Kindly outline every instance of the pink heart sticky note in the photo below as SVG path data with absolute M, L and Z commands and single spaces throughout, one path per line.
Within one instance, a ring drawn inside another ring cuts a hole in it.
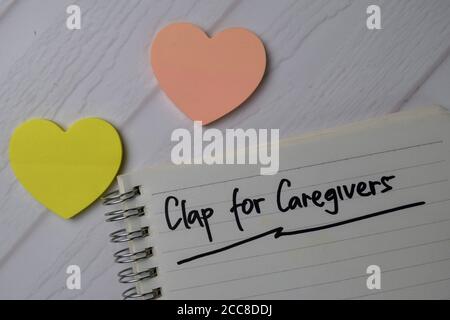
M 178 108 L 193 120 L 202 121 L 204 125 L 210 123 L 225 115 L 242 104 L 257 88 L 263 77 L 266 65 L 266 55 L 264 46 L 261 41 L 254 33 L 242 28 L 232 28 L 222 31 L 210 39 L 200 28 L 188 23 L 174 23 L 161 30 L 154 39 L 151 49 L 151 62 L 153 70 L 162 89 Z

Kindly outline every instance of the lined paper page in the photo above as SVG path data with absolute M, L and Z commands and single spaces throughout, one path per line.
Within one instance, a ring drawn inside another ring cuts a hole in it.
M 384 118 L 287 141 L 280 147 L 280 170 L 276 176 L 260 176 L 258 166 L 237 166 L 229 165 L 173 167 L 150 169 L 118 177 L 122 191 L 139 184 L 142 195 L 129 205 L 146 205 L 145 218 L 130 221 L 129 231 L 144 225 L 150 226 L 150 237 L 132 243 L 134 251 L 149 246 L 154 246 L 154 257 L 135 266 L 139 272 L 153 265 L 158 267 L 158 278 L 143 282 L 140 289 L 144 291 L 160 286 L 165 299 L 350 299 L 395 298 L 410 299 L 423 298 L 450 299 L 450 212 L 449 157 L 450 119 L 448 113 L 439 109 L 431 108 L 418 111 L 395 114 Z M 208 220 L 210 233 L 195 220 L 188 230 L 182 221 L 174 231 L 168 227 L 167 216 L 173 225 L 183 216 L 180 207 L 169 201 L 168 216 L 165 211 L 167 197 L 176 197 L 179 201 L 186 200 L 186 212 L 210 208 L 214 212 Z M 254 211 L 247 215 L 240 210 L 237 218 L 230 210 L 233 204 L 233 191 L 237 187 L 237 203 L 245 198 L 261 199 L 261 213 Z M 371 264 L 381 268 L 381 289 L 368 290 L 366 283 L 369 276 L 366 271 Z M 294 196 L 310 195 L 305 206 L 281 212 L 277 200 L 284 209 Z M 311 202 L 314 194 L 319 200 L 320 206 Z M 364 192 L 356 193 L 359 184 Z

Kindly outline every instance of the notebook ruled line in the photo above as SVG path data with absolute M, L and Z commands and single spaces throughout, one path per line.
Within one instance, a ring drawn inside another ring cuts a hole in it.
M 438 240 L 422 243 L 415 245 L 406 246 L 398 248 L 380 251 L 373 253 L 362 255 L 355 256 L 347 258 L 334 260 L 332 261 L 321 263 L 308 265 L 304 266 L 269 272 L 248 276 L 207 283 L 199 285 L 193 286 L 174 289 L 171 291 L 180 291 L 202 287 L 205 287 L 218 284 L 244 280 L 254 278 L 262 277 L 267 276 L 273 274 L 277 274 L 291 271 L 328 265 L 337 263 L 344 262 L 367 257 L 388 253 L 409 249 L 421 247 L 445 242 L 450 241 L 450 238 L 446 238 Z M 449 258 L 444 260 L 450 260 Z
M 367 278 L 367 274 L 360 275 L 336 280 L 335 280 L 308 285 L 292 288 L 281 290 L 277 290 L 254 295 L 239 297 L 235 299 L 246 299 L 253 298 L 275 293 L 279 293 L 305 289 L 326 285 L 353 280 Z M 432 264 L 444 262 L 450 260 L 450 258 L 446 258 L 413 265 L 384 270 L 383 273 L 386 273 L 398 271 L 414 268 Z M 417 286 L 437 282 L 441 281 L 450 280 L 450 278 L 433 281 L 422 284 L 417 285 L 411 285 L 413 286 Z M 412 286 L 408 286 L 406 287 L 398 288 L 377 293 L 378 294 L 385 292 L 403 289 Z M 345 300 L 354 299 L 370 295 L 362 295 L 354 297 L 345 299 Z
M 194 269 L 216 265 L 219 265 L 225 263 L 246 260 L 254 258 L 262 257 L 266 257 L 272 255 L 289 252 L 312 248 L 343 242 L 351 240 L 362 239 L 369 237 L 374 236 L 391 233 L 404 230 L 408 230 L 421 227 L 450 221 L 450 218 L 446 219 L 443 219 L 436 221 L 424 223 L 406 227 L 398 228 L 381 232 L 377 232 L 363 235 L 330 241 L 320 243 L 312 245 L 304 246 L 283 250 L 254 255 L 251 255 L 239 258 L 223 260 L 217 262 L 201 264 L 196 266 L 184 267 L 183 270 L 187 270 Z M 181 271 L 178 269 L 173 269 L 165 272 L 168 273 L 176 272 Z
M 308 165 L 291 168 L 279 170 L 279 173 L 283 172 L 287 172 L 297 170 L 314 167 L 345 161 L 364 158 L 382 154 L 387 153 L 407 150 L 426 146 L 439 144 L 443 143 L 443 140 L 433 141 L 414 145 L 376 152 L 366 154 L 343 158 L 335 160 L 329 161 Z M 204 187 L 218 184 L 230 182 L 249 179 L 262 176 L 257 174 L 258 175 L 253 175 L 231 179 L 196 185 L 180 188 L 162 191 L 153 193 L 152 196 L 185 190 L 189 189 L 196 188 Z
M 428 186 L 441 183 L 448 182 L 448 179 L 442 179 L 425 183 L 397 188 L 391 191 L 391 193 L 398 191 L 406 190 L 426 186 Z M 258 215 L 242 217 L 240 221 L 246 221 L 252 219 L 258 218 L 275 214 L 281 212 L 277 210 L 266 213 L 262 213 Z M 215 222 L 210 222 L 210 226 L 233 222 L 233 219 L 224 220 Z M 161 234 L 181 232 L 185 230 L 180 229 L 178 230 L 166 230 L 158 232 Z M 190 230 L 201 229 L 201 226 L 192 226 Z M 344 201 L 349 201 L 359 199 L 363 197 L 356 197 L 349 200 Z M 305 208 L 298 208 L 291 211 L 294 212 Z M 313 225 L 308 227 L 314 227 L 318 225 Z
M 439 160 L 437 161 L 427 162 L 393 169 L 380 171 L 368 174 L 354 176 L 320 183 L 314 184 L 305 185 L 291 188 L 290 190 L 295 191 L 303 189 L 312 187 L 316 187 L 339 182 L 350 181 L 354 179 L 363 178 L 387 173 L 391 173 L 403 170 L 413 169 L 432 165 L 445 163 L 445 160 Z M 186 206 L 186 209 L 193 209 L 205 206 L 218 205 L 216 204 L 228 203 L 230 199 L 220 200 L 222 201 L 209 202 L 191 206 Z M 273 192 L 269 192 L 250 195 L 250 197 L 256 198 L 258 197 L 271 195 L 276 193 L 274 190 Z M 152 212 L 152 214 L 157 215 L 163 214 L 164 213 L 163 209 L 158 211 Z M 238 197 L 237 200 L 242 200 L 244 197 Z M 182 210 L 174 210 L 175 213 Z
M 230 240 L 220 241 L 213 243 L 203 244 L 194 246 L 186 247 L 163 251 L 164 254 L 177 252 L 179 251 L 183 251 L 191 249 L 195 249 L 205 247 L 213 247 L 219 244 L 222 244 L 231 243 L 235 241 L 243 240 L 246 238 L 244 237 L 240 237 L 242 238 L 238 238 Z M 450 201 L 450 198 L 447 199 L 439 200 L 426 203 L 424 206 L 428 206 L 430 205 L 437 204 Z M 309 227 L 314 227 L 318 225 L 313 225 Z
M 399 288 L 392 289 L 388 290 L 384 290 L 381 292 L 370 294 L 358 296 L 346 299 L 344 300 L 349 300 L 361 298 L 365 297 L 372 296 L 384 293 L 398 291 L 411 288 L 419 287 L 427 285 L 441 282 L 448 281 L 450 280 L 450 277 L 442 279 L 426 282 L 418 284 L 411 285 Z

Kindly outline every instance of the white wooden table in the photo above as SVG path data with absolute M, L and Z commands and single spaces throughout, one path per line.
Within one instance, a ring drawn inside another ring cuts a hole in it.
M 268 51 L 269 63 L 265 80 L 254 96 L 242 107 L 214 125 L 219 128 L 279 128 L 283 137 L 354 121 L 418 106 L 437 104 L 450 108 L 450 0 L 444 0 L 275 0 L 94 0 L 0 0 L 0 299 L 117 299 L 126 287 L 117 282 L 116 274 L 121 268 L 113 263 L 112 253 L 120 247 L 108 243 L 108 234 L 118 227 L 104 222 L 103 207 L 97 203 L 73 220 L 65 221 L 46 210 L 29 196 L 15 179 L 8 162 L 8 142 L 14 127 L 29 117 L 47 117 L 66 126 L 82 117 L 97 116 L 112 122 L 121 132 L 126 149 L 126 160 L 121 172 L 169 161 L 171 131 L 180 127 L 192 128 L 192 122 L 173 106 L 158 87 L 149 64 L 148 49 L 156 30 L 171 22 L 186 21 L 196 23 L 211 34 L 228 27 L 239 26 L 251 29 L 261 37 Z M 82 30 L 70 31 L 66 28 L 66 7 L 74 2 L 82 9 Z M 66 290 L 66 267 L 72 264 L 80 265 L 82 272 L 82 290 Z M 381 6 L 382 30 L 368 30 L 366 26 L 366 8 L 370 3 Z

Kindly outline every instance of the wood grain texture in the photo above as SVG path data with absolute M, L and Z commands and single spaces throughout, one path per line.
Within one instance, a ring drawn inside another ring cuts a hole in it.
M 76 219 L 65 221 L 50 213 L 28 196 L 15 179 L 9 166 L 7 154 L 9 137 L 15 126 L 29 117 L 48 117 L 66 126 L 81 117 L 98 116 L 112 122 L 122 133 L 127 155 L 122 172 L 169 161 L 171 131 L 180 127 L 191 128 L 191 122 L 171 104 L 158 87 L 150 68 L 148 50 L 155 32 L 172 21 L 188 21 L 199 25 L 211 34 L 228 27 L 239 26 L 250 29 L 260 36 L 266 45 L 269 61 L 266 76 L 260 88 L 246 104 L 214 125 L 219 129 L 239 127 L 279 128 L 283 137 L 358 120 L 424 104 L 439 103 L 449 107 L 448 85 L 450 76 L 450 2 L 446 0 L 397 0 L 393 1 L 321 0 L 179 0 L 175 1 L 147 0 L 85 0 L 75 1 L 82 9 L 82 30 L 70 31 L 65 28 L 65 7 L 73 1 L 47 0 L 43 1 L 3 0 L 0 4 L 0 41 L 7 46 L 0 51 L 0 298 L 69 299 L 117 299 L 126 287 L 117 283 L 116 273 L 121 267 L 114 264 L 111 255 L 119 248 L 107 242 L 108 234 L 118 226 L 104 223 L 102 206 L 96 203 Z M 77 263 L 82 269 L 82 290 L 65 290 L 66 266 Z M 370 4 L 380 4 L 382 11 L 382 30 L 370 31 L 366 28 L 366 7 Z

